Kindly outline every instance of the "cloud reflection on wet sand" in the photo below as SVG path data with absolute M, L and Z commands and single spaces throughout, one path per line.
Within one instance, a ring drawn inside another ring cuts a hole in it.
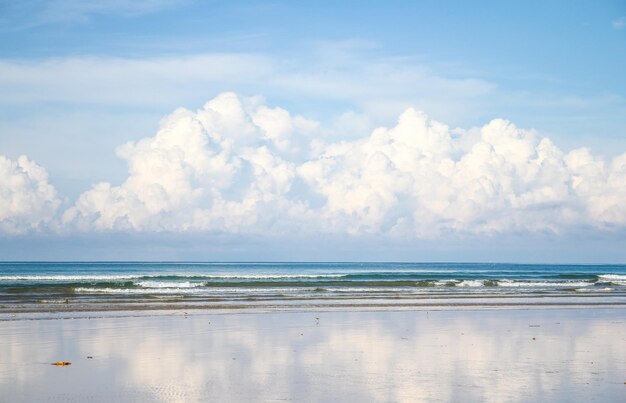
M 324 312 L 229 314 L 203 314 L 169 316 L 0 322 L 0 391 L 10 401 L 156 401 L 162 402 L 221 401 L 524 401 L 619 400 L 626 392 L 626 309 L 548 309 L 506 310 L 415 312 Z M 48 364 L 60 360 L 72 361 L 73 366 L 58 368 Z

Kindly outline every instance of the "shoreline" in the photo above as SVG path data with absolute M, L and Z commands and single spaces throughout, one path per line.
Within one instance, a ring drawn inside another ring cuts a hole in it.
M 301 313 L 332 312 L 426 312 L 449 311 L 455 312 L 470 311 L 486 311 L 519 310 L 524 311 L 535 310 L 539 311 L 548 310 L 622 310 L 626 311 L 626 303 L 601 302 L 592 304 L 575 302 L 569 303 L 547 303 L 524 304 L 520 303 L 476 304 L 403 304 L 399 303 L 387 304 L 368 303 L 356 304 L 329 304 L 265 305 L 232 305 L 212 306 L 192 305 L 146 306 L 104 307 L 97 309 L 91 306 L 75 309 L 78 307 L 50 310 L 35 309 L 29 310 L 0 310 L 0 322 L 27 320 L 82 319 L 93 319 L 115 317 L 137 318 L 142 317 L 205 315 L 244 314 Z

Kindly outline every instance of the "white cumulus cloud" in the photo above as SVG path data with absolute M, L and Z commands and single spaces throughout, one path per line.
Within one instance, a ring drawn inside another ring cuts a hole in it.
M 271 229 L 304 213 L 305 205 L 298 201 L 289 199 L 288 194 L 296 175 L 296 163 L 292 161 L 302 153 L 302 145 L 318 124 L 299 116 L 293 116 L 283 109 L 266 107 L 260 98 L 241 98 L 232 93 L 224 93 L 207 103 L 196 113 L 181 108 L 164 119 L 156 136 L 118 147 L 118 155 L 129 163 L 129 177 L 121 186 L 113 186 L 108 183 L 100 183 L 80 196 L 74 207 L 64 213 L 63 223 L 76 223 L 80 228 L 150 230 L 209 230 L 233 232 Z
M 21 156 L 15 161 L 9 159 L 4 156 L 0 155 L 0 232 L 15 233 L 21 233 L 33 230 L 41 229 L 52 222 L 60 205 L 60 201 L 53 186 L 49 184 L 46 170 L 25 156 Z
M 524 130 L 505 120 L 495 119 L 481 127 L 467 130 L 453 129 L 413 109 L 407 109 L 392 128 L 381 127 L 358 139 L 324 143 L 317 134 L 324 130 L 318 123 L 265 104 L 261 97 L 245 98 L 232 93 L 222 93 L 196 112 L 180 109 L 164 119 L 156 136 L 118 147 L 117 154 L 128 162 L 129 176 L 120 186 L 102 182 L 82 194 L 73 206 L 63 214 L 63 225 L 84 230 L 184 231 L 206 231 L 220 233 L 281 234 L 303 232 L 431 238 L 454 234 L 485 234 L 542 232 L 559 233 L 578 227 L 617 228 L 626 226 L 626 153 L 608 161 L 582 148 L 564 153 L 548 139 L 531 130 Z

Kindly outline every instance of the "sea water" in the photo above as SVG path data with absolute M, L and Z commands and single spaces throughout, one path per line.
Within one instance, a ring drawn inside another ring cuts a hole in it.
M 4 262 L 0 264 L 0 311 L 32 311 L 52 309 L 69 310 L 153 308 L 192 307 L 228 307 L 334 305 L 348 304 L 372 306 L 381 305 L 496 305 L 519 304 L 609 304 L 614 305 L 626 303 L 626 265 L 567 265 L 483 263 L 235 263 L 169 262 Z

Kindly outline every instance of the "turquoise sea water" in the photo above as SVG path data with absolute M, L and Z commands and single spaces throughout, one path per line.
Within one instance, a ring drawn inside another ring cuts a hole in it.
M 72 310 L 131 308 L 191 306 L 212 307 L 365 304 L 469 305 L 476 304 L 626 304 L 626 265 L 549 265 L 458 263 L 165 263 L 144 262 L 52 263 L 46 262 L 30 263 L 0 262 L 0 311 L 61 309 Z

